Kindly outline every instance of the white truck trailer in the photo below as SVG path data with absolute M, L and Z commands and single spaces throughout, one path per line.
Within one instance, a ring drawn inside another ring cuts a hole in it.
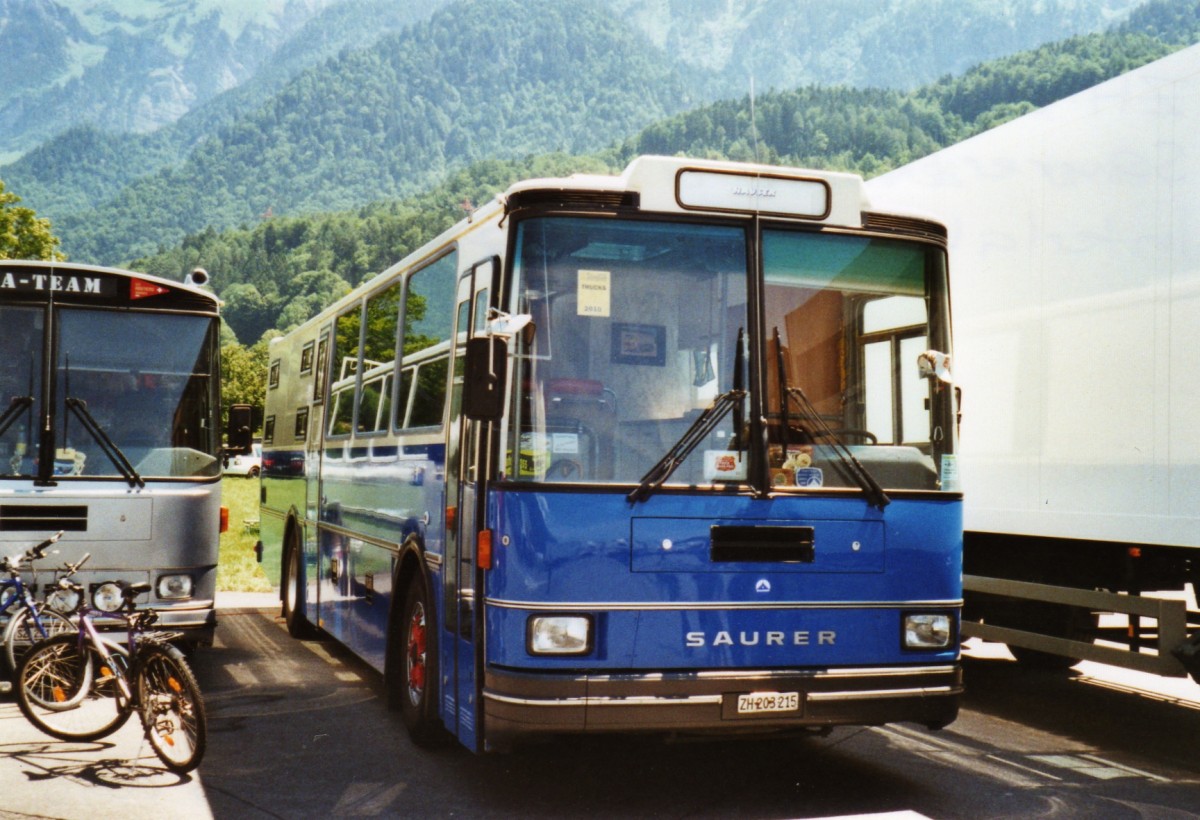
M 867 186 L 873 208 L 914 207 L 946 224 L 949 231 L 955 348 L 953 374 L 962 391 L 960 464 L 965 497 L 964 585 L 968 602 L 962 633 L 1007 643 L 1019 660 L 1061 667 L 1086 659 L 1200 680 L 1200 615 L 1187 607 L 1200 587 L 1200 51 L 1199 45 L 1167 57 L 872 180 Z M 1123 612 L 1125 620 L 1097 616 Z

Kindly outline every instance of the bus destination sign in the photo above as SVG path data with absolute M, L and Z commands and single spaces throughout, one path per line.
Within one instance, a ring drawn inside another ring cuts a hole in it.
M 61 293 L 110 298 L 118 296 L 117 279 L 90 272 L 60 272 L 24 270 L 0 270 L 0 293 L 21 293 L 38 294 Z

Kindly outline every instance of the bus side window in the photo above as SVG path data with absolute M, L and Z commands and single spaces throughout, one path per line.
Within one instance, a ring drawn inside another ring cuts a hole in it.
M 357 426 L 355 430 L 359 433 L 369 433 L 376 431 L 376 421 L 384 387 L 384 378 L 374 378 L 363 383 L 360 400 Z
M 925 330 L 927 320 L 925 302 L 920 297 L 904 296 L 892 296 L 867 302 L 862 309 L 862 343 L 865 372 L 865 426 L 877 436 L 880 443 L 905 444 L 929 443 L 930 437 L 930 415 L 925 401 L 928 397 L 928 385 L 917 375 L 917 358 L 928 346 Z
M 354 392 L 359 363 L 360 349 L 361 307 L 357 305 L 337 318 L 334 337 L 334 381 L 331 391 L 332 409 L 330 413 L 329 436 L 347 435 L 354 430 Z
M 403 418 L 405 402 L 411 403 L 407 421 L 403 426 L 407 428 L 437 426 L 443 424 L 448 382 L 448 357 L 438 354 L 437 348 L 448 350 L 451 337 L 454 314 L 455 280 L 457 266 L 456 255 L 452 253 L 415 272 L 408 279 L 405 301 L 402 347 L 405 365 L 396 413 L 397 423 Z
M 414 427 L 441 425 L 445 405 L 449 358 L 444 357 L 422 364 L 417 370 L 409 426 Z
M 328 337 L 325 330 L 319 342 L 317 350 L 316 368 L 313 391 L 313 402 L 318 404 L 324 401 L 324 390 L 327 367 L 328 347 Z
M 415 368 L 408 367 L 401 371 L 401 380 L 395 408 L 394 426 L 400 429 L 410 426 L 407 422 L 411 391 Z
M 329 436 L 347 435 L 352 431 L 354 398 L 353 390 L 354 384 L 352 379 L 346 383 L 335 386 L 331 396 L 332 409 L 330 415 Z

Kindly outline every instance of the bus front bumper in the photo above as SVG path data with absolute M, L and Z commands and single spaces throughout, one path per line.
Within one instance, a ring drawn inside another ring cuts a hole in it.
M 198 646 L 212 646 L 217 622 L 217 614 L 212 600 L 190 600 L 185 602 L 173 603 L 158 601 L 149 606 L 157 612 L 159 618 L 152 628 L 153 631 L 174 632 L 183 633 L 182 642 Z M 124 639 L 127 624 L 122 618 L 95 613 L 93 622 L 103 631 L 116 633 L 117 638 Z
M 493 669 L 486 676 L 483 696 L 488 741 L 543 735 L 602 733 L 768 734 L 810 730 L 841 725 L 876 725 L 895 722 L 914 722 L 938 729 L 955 720 L 963 690 L 961 666 L 957 664 L 922 666 L 831 669 L 818 671 L 740 670 L 643 674 L 583 675 L 535 674 Z M 783 711 L 746 711 L 762 705 L 790 707 Z M 782 697 L 755 698 L 739 704 L 739 696 L 756 694 Z

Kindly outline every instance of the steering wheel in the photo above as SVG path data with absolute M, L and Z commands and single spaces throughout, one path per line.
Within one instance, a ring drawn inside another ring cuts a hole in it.
M 547 469 L 545 474 L 548 479 L 568 480 L 581 477 L 583 472 L 582 467 L 579 461 L 572 459 L 564 458 L 551 463 Z
M 847 438 L 858 438 L 864 440 L 865 443 L 873 445 L 878 443 L 877 436 L 868 430 L 846 428 L 844 429 L 830 430 L 827 434 L 818 432 L 816 435 L 822 437 L 827 437 L 832 436 L 840 439 Z

